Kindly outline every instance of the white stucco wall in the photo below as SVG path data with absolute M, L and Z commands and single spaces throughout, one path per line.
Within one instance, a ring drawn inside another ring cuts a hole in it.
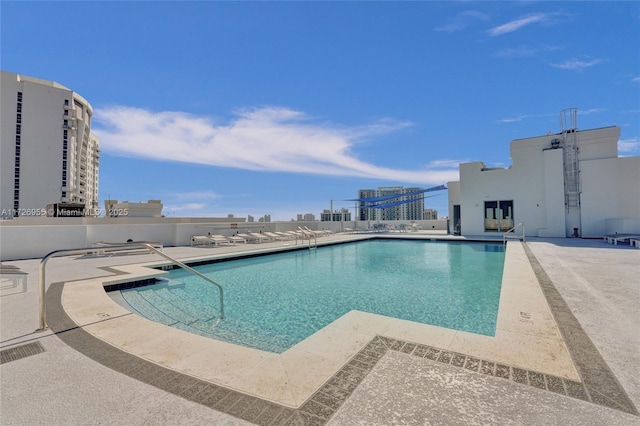
M 617 157 L 617 144 L 620 133 L 619 127 L 608 127 L 578 132 L 581 207 L 571 206 L 567 209 L 565 202 L 563 147 L 552 149 L 551 140 L 563 138 L 559 134 L 514 140 L 511 144 L 512 167 L 505 169 L 495 169 L 485 168 L 482 162 L 460 164 L 460 183 L 449 183 L 449 215 L 453 215 L 453 204 L 461 204 L 462 235 L 488 235 L 497 233 L 484 231 L 484 202 L 489 201 L 513 200 L 514 223 L 524 223 L 528 236 L 555 237 L 571 236 L 576 227 L 582 237 L 602 237 L 607 229 L 606 220 L 612 225 L 612 218 L 625 218 L 624 229 L 633 228 L 636 219 L 640 219 L 640 184 L 639 157 Z
M 71 225 L 65 226 L 53 225 L 27 226 L 0 226 L 0 260 L 4 260 L 27 259 L 41 257 L 55 250 L 81 248 L 86 247 L 87 236 L 86 235 L 86 227 L 81 225 Z
M 582 191 L 581 202 L 583 237 L 598 237 L 611 233 L 640 233 L 640 157 L 622 157 L 582 162 L 581 167 Z M 607 229 L 607 221 L 613 219 L 627 219 L 627 225 L 619 221 L 621 229 Z
M 501 233 L 493 232 L 485 232 L 484 213 L 484 203 L 488 201 L 513 201 L 513 216 L 515 224 L 524 223 L 527 235 L 537 236 L 539 228 L 547 228 L 545 204 L 545 177 L 542 168 L 533 166 L 534 159 L 530 157 L 528 162 L 526 158 L 520 159 L 518 168 L 514 167 L 507 169 L 483 169 L 483 163 L 468 163 L 460 165 L 461 184 L 460 189 L 460 200 L 462 220 L 462 231 L 464 235 L 496 235 Z M 542 150 L 536 156 L 538 164 L 542 163 Z
M 544 215 L 540 221 L 538 231 L 538 236 L 543 237 L 554 237 L 565 236 L 565 215 L 566 213 L 564 201 L 563 149 L 551 149 L 543 151 L 544 165 L 543 175 L 544 177 Z

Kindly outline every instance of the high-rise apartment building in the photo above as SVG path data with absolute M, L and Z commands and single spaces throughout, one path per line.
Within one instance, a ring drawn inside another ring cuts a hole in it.
M 19 216 L 44 215 L 48 204 L 69 203 L 85 205 L 87 215 L 97 215 L 99 211 L 98 194 L 99 140 L 91 131 L 92 107 L 83 97 L 58 83 L 1 71 L 0 78 L 1 125 L 0 130 L 0 208 L 3 218 Z
M 325 209 L 321 214 L 321 221 L 329 221 L 338 222 L 347 221 L 351 221 L 351 214 L 347 208 L 343 208 L 339 210 L 335 210 Z
M 438 218 L 438 214 L 437 210 L 433 209 L 425 209 L 424 211 L 424 215 L 423 219 L 426 220 L 437 220 Z
M 357 215 L 360 220 L 423 220 L 424 210 L 424 197 L 423 188 L 404 188 L 400 186 L 392 187 L 380 187 L 377 189 L 364 189 L 358 191 L 358 199 L 382 198 L 383 199 L 374 203 L 360 202 Z M 373 204 L 378 207 L 372 208 Z

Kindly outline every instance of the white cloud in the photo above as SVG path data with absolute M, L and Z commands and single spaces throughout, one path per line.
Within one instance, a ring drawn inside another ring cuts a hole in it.
M 491 36 L 497 36 L 516 31 L 519 29 L 531 24 L 543 22 L 549 18 L 548 14 L 539 13 L 537 14 L 529 15 L 493 28 L 489 29 L 488 32 Z
M 309 174 L 371 178 L 411 183 L 436 184 L 457 178 L 457 169 L 443 170 L 433 170 L 428 167 L 420 170 L 399 170 L 362 162 L 352 153 L 352 147 L 360 142 L 407 127 L 410 123 L 386 119 L 362 126 L 348 127 L 314 122 L 302 112 L 280 107 L 269 107 L 241 110 L 228 122 L 220 124 L 208 118 L 181 112 L 152 112 L 144 109 L 122 106 L 96 109 L 95 120 L 101 127 L 94 129 L 101 141 L 101 147 L 105 152 L 166 161 L 176 161 L 257 171 L 271 171 Z
M 603 112 L 605 110 L 602 108 L 590 108 L 592 109 L 582 110 L 578 110 L 579 115 L 589 115 L 591 114 Z
M 427 167 L 431 169 L 445 168 L 446 169 L 453 168 L 457 169 L 460 163 L 470 162 L 466 159 L 462 160 L 444 159 L 436 160 L 428 162 Z
M 441 26 L 434 29 L 436 31 L 442 31 L 451 33 L 457 31 L 463 30 L 469 26 L 473 21 L 477 20 L 481 20 L 485 21 L 489 19 L 488 15 L 484 13 L 470 10 L 471 11 L 465 11 L 460 13 L 453 18 L 447 23 Z
M 640 150 L 640 142 L 637 137 L 632 139 L 618 140 L 618 148 L 619 152 L 626 153 L 636 152 L 636 151 Z
M 547 52 L 557 50 L 561 48 L 559 46 L 547 45 L 540 46 L 536 47 L 532 47 L 527 45 L 523 45 L 518 47 L 504 49 L 498 52 L 495 56 L 505 58 L 510 58 L 531 57 L 536 55 L 541 52 Z
M 187 200 L 194 199 L 202 200 L 203 199 L 215 199 L 220 198 L 220 195 L 212 191 L 193 191 L 191 192 L 182 192 L 176 193 L 169 195 L 174 198 L 182 200 L 187 199 Z
M 550 64 L 551 66 L 562 69 L 577 70 L 585 69 L 598 64 L 603 61 L 600 59 L 593 59 L 584 61 L 576 59 L 572 59 L 561 63 L 555 63 Z
M 507 123 L 518 122 L 522 121 L 529 116 L 527 115 L 520 114 L 519 116 L 513 117 L 505 118 L 497 120 L 498 123 Z
M 636 77 L 631 80 L 633 82 L 640 82 L 640 76 L 638 77 Z
M 195 211 L 203 209 L 206 205 L 202 203 L 188 203 L 184 204 L 163 205 L 163 212 L 176 211 Z

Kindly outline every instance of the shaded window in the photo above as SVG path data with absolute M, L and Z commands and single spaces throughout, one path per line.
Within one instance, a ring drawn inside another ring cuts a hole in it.
M 484 203 L 484 210 L 485 232 L 505 232 L 514 227 L 513 204 L 513 200 L 503 200 L 501 201 L 488 201 Z

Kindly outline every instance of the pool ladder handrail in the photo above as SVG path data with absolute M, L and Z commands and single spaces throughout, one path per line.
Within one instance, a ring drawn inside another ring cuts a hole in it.
M 309 250 L 317 248 L 317 234 L 298 226 L 299 231 L 304 235 L 308 237 L 309 243 L 308 241 L 308 246 Z M 313 237 L 314 241 L 313 246 L 311 242 L 311 237 Z
M 506 245 L 508 239 L 514 239 L 522 240 L 522 242 L 526 242 L 525 239 L 525 227 L 523 223 L 519 223 L 504 233 L 503 234 L 503 245 Z M 523 228 L 522 229 L 522 234 L 520 235 L 515 234 L 515 229 L 519 227 Z M 513 233 L 513 235 L 510 234 Z
M 40 262 L 39 271 L 40 278 L 39 285 L 39 327 L 36 332 L 44 331 L 47 329 L 46 320 L 46 303 L 45 298 L 46 284 L 45 271 L 48 260 L 54 257 L 91 253 L 97 250 L 94 248 L 79 248 L 75 249 L 64 249 L 51 252 L 43 257 Z M 219 291 L 220 319 L 224 318 L 223 287 L 213 280 L 185 264 L 167 255 L 150 244 L 143 243 L 137 244 L 131 244 L 104 246 L 100 247 L 100 251 L 106 253 L 110 251 L 121 251 L 141 249 L 148 249 L 152 253 L 156 254 L 166 259 L 197 276 L 218 287 Z

